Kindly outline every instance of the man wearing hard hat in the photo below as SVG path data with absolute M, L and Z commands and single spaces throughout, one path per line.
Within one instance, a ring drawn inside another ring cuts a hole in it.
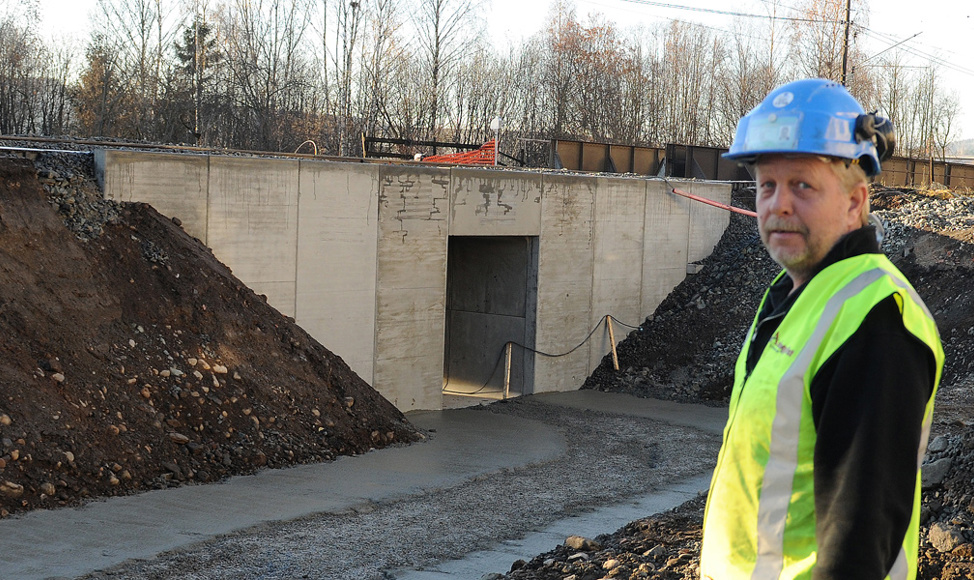
M 866 112 L 841 84 L 821 79 L 792 82 L 772 91 L 759 106 L 742 118 L 727 156 L 754 168 L 759 234 L 771 257 L 784 268 L 766 291 L 737 361 L 728 419 L 707 502 L 701 558 L 701 576 L 705 579 L 914 579 L 917 573 L 921 462 L 927 445 L 935 394 L 945 359 L 936 323 L 910 283 L 880 251 L 877 225 L 870 224 L 867 178 L 877 175 L 895 145 L 890 121 Z

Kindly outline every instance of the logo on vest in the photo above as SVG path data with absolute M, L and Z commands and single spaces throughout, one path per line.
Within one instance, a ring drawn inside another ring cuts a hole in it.
M 772 349 L 789 357 L 794 356 L 794 351 L 779 340 L 779 333 L 775 332 L 771 339 L 770 344 Z

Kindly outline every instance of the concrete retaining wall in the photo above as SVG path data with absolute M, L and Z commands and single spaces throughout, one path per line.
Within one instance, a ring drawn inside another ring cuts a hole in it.
M 349 164 L 312 160 L 286 160 L 102 150 L 95 157 L 107 199 L 148 202 L 163 214 L 181 219 L 187 232 L 205 242 L 236 275 L 329 348 L 402 410 L 441 408 L 445 370 L 448 244 L 451 236 L 481 236 L 503 239 L 484 248 L 504 247 L 503 238 L 523 238 L 529 249 L 518 254 L 528 271 L 526 292 L 499 293 L 528 299 L 525 322 L 514 325 L 529 335 L 508 338 L 547 353 L 564 353 L 579 343 L 605 314 L 638 325 L 686 275 L 688 263 L 707 257 L 730 221 L 727 212 L 675 196 L 663 180 L 464 168 Z M 563 358 L 546 358 L 522 352 L 517 373 L 527 392 L 577 389 L 610 348 L 604 325 L 586 346 Z M 464 344 L 493 343 L 510 321 L 502 321 L 507 305 L 480 316 L 466 317 L 483 326 L 482 337 L 470 337 L 471 324 L 456 327 L 451 361 L 477 356 L 494 361 L 499 353 L 459 353 Z M 680 182 L 679 187 L 717 201 L 729 203 L 730 185 L 704 182 Z M 521 268 L 520 261 L 490 260 L 507 268 Z M 479 297 L 459 297 L 457 304 L 478 303 Z M 624 339 L 628 329 L 616 327 L 616 341 Z M 457 284 L 458 292 L 477 292 Z

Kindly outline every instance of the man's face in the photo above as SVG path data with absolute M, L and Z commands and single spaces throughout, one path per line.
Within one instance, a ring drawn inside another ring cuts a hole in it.
M 756 200 L 759 228 L 762 240 L 772 258 L 786 270 L 793 280 L 796 288 L 808 280 L 815 268 L 843 235 L 860 227 L 860 214 L 864 200 L 859 198 L 868 194 L 864 187 L 851 194 L 843 188 L 839 179 L 828 163 L 815 156 L 771 156 L 761 158 L 756 165 L 757 196 Z

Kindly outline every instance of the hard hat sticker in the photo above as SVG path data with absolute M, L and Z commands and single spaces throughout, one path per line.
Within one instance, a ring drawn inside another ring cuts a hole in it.
M 745 137 L 745 151 L 780 151 L 797 150 L 800 116 L 780 116 L 770 115 L 767 117 L 750 119 Z
M 773 101 L 772 105 L 777 108 L 781 108 L 788 105 L 792 102 L 794 98 L 794 93 L 787 91 L 776 96 Z
M 825 136 L 826 139 L 847 143 L 853 141 L 853 121 L 849 120 L 832 117 L 829 121 Z

